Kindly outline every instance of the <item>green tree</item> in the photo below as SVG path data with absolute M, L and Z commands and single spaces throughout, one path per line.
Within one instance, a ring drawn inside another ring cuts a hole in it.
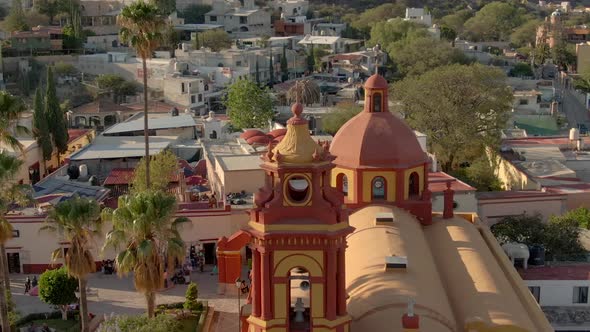
M 311 46 L 307 53 L 306 60 L 307 70 L 311 73 L 313 73 L 316 64 L 315 61 L 314 50 L 314 46 L 312 43 Z
M 441 39 L 448 41 L 454 42 L 457 37 L 457 32 L 451 28 L 443 25 L 443 26 L 440 27 L 440 35 Z
M 467 37 L 474 41 L 505 41 L 509 39 L 513 29 L 521 25 L 524 19 L 520 9 L 511 4 L 497 1 L 486 5 L 471 18 L 465 22 L 465 32 Z
M 47 85 L 44 103 L 45 107 L 45 113 L 50 124 L 49 128 L 52 137 L 53 143 L 59 155 L 67 151 L 69 138 L 65 118 L 65 114 L 61 108 L 57 97 L 55 83 L 51 66 L 47 67 Z M 58 161 L 59 163 L 59 156 Z
M 154 317 L 156 291 L 162 288 L 164 283 L 164 263 L 163 252 L 168 260 L 168 266 L 174 266 L 175 259 L 183 260 L 185 252 L 185 246 L 179 232 L 179 226 L 189 220 L 185 218 L 172 219 L 176 211 L 176 198 L 160 191 L 146 191 L 130 196 L 120 196 L 117 210 L 104 209 L 103 214 L 104 220 L 112 221 L 114 227 L 106 236 L 105 247 L 113 247 L 119 251 L 115 261 L 119 275 L 125 275 L 132 272 L 135 288 L 146 296 L 148 318 Z
M 410 77 L 396 83 L 393 88 L 395 97 L 401 102 L 402 113 L 412 127 L 425 133 L 429 138 L 430 151 L 436 153 L 444 171 L 450 171 L 456 168 L 457 162 L 472 161 L 482 155 L 485 146 L 496 146 L 500 137 L 500 131 L 504 128 L 510 112 L 513 97 L 512 92 L 505 83 L 506 75 L 498 69 L 476 64 L 467 66 L 457 64 L 437 68 L 418 77 Z
M 156 155 L 150 157 L 151 172 L 153 176 L 149 186 L 146 185 L 145 178 L 146 167 L 145 166 L 145 157 L 141 159 L 135 170 L 132 182 L 132 193 L 136 193 L 148 190 L 156 190 L 165 191 L 171 181 L 178 171 L 178 158 L 171 150 L 164 150 Z
M 544 240 L 542 232 L 544 225 L 541 220 L 541 216 L 537 214 L 533 215 L 521 214 L 523 215 L 510 216 L 504 217 L 497 223 L 491 227 L 491 231 L 501 244 L 509 242 L 523 243 L 530 246 L 543 244 Z
M 578 78 L 575 78 L 574 81 L 575 88 L 583 91 L 587 93 L 590 93 L 590 68 L 581 72 Z
M 37 0 L 39 1 L 35 1 L 34 6 L 35 4 L 35 9 L 40 13 L 47 16 L 49 19 L 49 24 L 53 26 L 55 16 L 60 13 L 61 9 L 60 6 L 61 6 L 58 0 Z
M 532 52 L 532 56 L 534 57 L 534 64 L 537 66 L 544 64 L 547 59 L 551 56 L 551 51 L 549 47 L 550 46 L 545 43 L 541 43 L 534 48 Z
M 455 31 L 457 35 L 461 35 L 464 30 L 464 26 L 466 21 L 473 16 L 473 11 L 469 9 L 463 9 L 450 14 L 445 16 L 440 19 L 440 23 L 442 27 L 447 27 L 452 30 Z
M 51 137 L 50 133 L 49 124 L 45 110 L 41 89 L 37 89 L 34 102 L 33 123 L 33 133 L 38 145 L 41 148 L 43 168 L 46 172 L 47 168 L 46 165 L 46 161 L 51 159 L 53 151 L 53 146 L 51 141 Z
M 100 89 L 108 90 L 112 97 L 114 102 L 119 103 L 123 103 L 126 96 L 134 96 L 137 92 L 137 87 L 135 83 L 127 81 L 122 77 L 116 74 L 102 74 L 97 77 L 95 81 Z
M 201 24 L 205 23 L 205 14 L 211 11 L 212 7 L 209 5 L 204 5 L 192 4 L 188 6 L 178 14 L 179 17 L 184 18 L 186 24 Z
M 268 84 L 271 89 L 272 89 L 273 86 L 275 81 L 274 74 L 275 74 L 273 62 L 273 57 L 272 52 L 269 57 L 269 82 Z
M 400 19 L 396 19 L 385 22 L 380 22 L 374 25 L 373 29 L 371 31 L 371 38 L 369 41 L 370 46 L 380 44 L 383 50 L 391 51 L 400 45 L 396 42 L 401 42 L 417 38 L 430 36 L 425 26 L 420 24 Z
M 23 146 L 17 138 L 16 134 L 28 134 L 30 131 L 26 127 L 19 124 L 19 119 L 26 109 L 21 99 L 13 96 L 6 91 L 0 91 L 0 142 L 10 147 L 16 151 L 19 151 L 24 154 Z
M 247 128 L 262 128 L 268 126 L 268 122 L 273 118 L 273 107 L 272 98 L 268 89 L 259 87 L 256 83 L 246 79 L 247 80 L 239 80 L 229 86 L 227 95 L 224 103 L 228 110 L 228 114 L 234 127 L 238 129 Z
M 564 41 L 557 43 L 551 50 L 551 57 L 554 63 L 562 67 L 562 68 L 566 68 L 571 65 L 575 63 L 577 58 L 576 56 L 575 45 L 569 45 Z
M 6 215 L 13 205 L 27 205 L 31 200 L 31 186 L 18 184 L 15 178 L 23 165 L 23 161 L 4 152 L 0 152 L 0 280 L 0 320 L 3 331 L 10 331 L 9 324 L 10 311 L 15 311 L 9 305 L 13 307 L 11 299 L 10 286 L 7 257 L 5 247 L 6 242 L 13 237 L 13 228 L 11 223 L 7 220 Z
M 510 70 L 509 75 L 513 77 L 532 77 L 534 74 L 532 69 L 530 65 L 527 63 L 521 62 L 523 63 L 518 63 Z
M 286 48 L 287 47 L 283 46 L 283 52 L 280 60 L 281 74 L 282 74 L 281 81 L 283 82 L 289 79 L 289 75 L 287 58 L 286 53 Z
M 568 211 L 564 214 L 560 218 L 564 219 L 573 220 L 578 226 L 578 227 L 586 229 L 590 229 L 590 210 L 586 208 L 582 207 Z
M 510 43 L 516 48 L 534 45 L 536 40 L 536 35 L 537 29 L 541 22 L 540 20 L 533 19 L 526 22 L 514 30 L 510 36 Z
M 13 0 L 10 9 L 9 13 L 6 17 L 2 23 L 2 27 L 8 32 L 19 31 L 25 31 L 29 29 L 26 18 L 23 8 L 21 0 Z
M 165 19 L 161 16 L 158 8 L 154 5 L 145 3 L 140 0 L 123 8 L 121 12 L 117 17 L 117 24 L 121 27 L 119 34 L 122 42 L 128 43 L 135 49 L 137 54 L 142 60 L 143 89 L 144 95 L 144 131 L 146 166 L 146 182 L 149 186 L 150 181 L 149 158 L 149 139 L 148 116 L 148 87 L 147 80 L 148 76 L 147 67 L 147 59 L 152 58 L 153 53 L 159 46 L 162 40 L 162 30 L 166 25 Z
M 200 309 L 202 305 L 198 300 L 198 287 L 196 283 L 191 282 L 188 286 L 186 291 L 185 298 L 186 299 L 183 306 L 184 308 L 192 311 L 196 311 Z
M 150 3 L 155 6 L 159 9 L 161 14 L 167 16 L 176 11 L 176 1 L 174 0 L 150 0 Z
M 58 76 L 58 77 L 67 76 L 72 76 L 78 73 L 78 71 L 75 66 L 72 65 L 67 63 L 62 62 L 58 62 L 54 64 L 53 68 L 54 74 Z
M 78 283 L 76 279 L 68 275 L 67 271 L 64 267 L 57 269 L 45 271 L 39 278 L 39 299 L 48 304 L 58 307 L 62 313 L 62 319 L 67 320 L 68 305 L 75 303 L 77 299 L 75 293 L 78 286 Z
M 57 204 L 48 214 L 45 224 L 40 230 L 40 232 L 49 232 L 55 235 L 59 235 L 64 240 L 70 243 L 70 247 L 65 256 L 63 249 L 59 248 L 54 251 L 51 256 L 52 260 L 55 261 L 60 258 L 64 259 L 65 267 L 68 275 L 72 277 L 77 278 L 80 295 L 80 302 L 81 332 L 89 332 L 89 317 L 86 294 L 87 282 L 88 275 L 96 271 L 95 257 L 92 253 L 92 246 L 97 236 L 102 235 L 102 223 L 100 217 L 100 205 L 93 199 L 74 197 L 74 198 Z
M 402 77 L 409 76 L 415 76 L 423 74 L 433 69 L 438 67 L 456 63 L 461 64 L 466 64 L 470 62 L 463 52 L 457 49 L 452 47 L 446 42 L 434 40 L 430 37 L 421 37 L 423 38 L 412 39 L 408 41 L 402 41 L 395 43 L 396 47 L 390 47 L 389 55 L 396 66 L 399 73 Z
M 340 103 L 331 111 L 325 115 L 322 119 L 322 130 L 334 136 L 342 126 L 352 118 L 357 115 L 362 111 L 362 108 L 356 104 L 349 102 L 351 103 Z
M 259 66 L 258 59 L 256 60 L 255 69 L 255 80 L 257 85 L 260 86 L 260 77 Z
M 374 8 L 368 9 L 363 12 L 360 15 L 357 13 L 345 15 L 344 19 L 355 29 L 357 30 L 362 34 L 358 37 L 368 37 L 371 31 L 371 28 L 377 23 L 386 21 L 391 18 L 402 17 L 405 15 L 405 6 L 397 3 L 385 3 Z
M 462 167 L 451 172 L 450 174 L 474 187 L 479 191 L 502 191 L 503 189 L 502 183 L 495 174 L 493 169 L 487 156 L 485 156 L 477 159 L 467 167 Z
M 209 48 L 214 52 L 218 52 L 224 49 L 230 48 L 233 42 L 229 36 L 224 30 L 220 29 L 216 29 L 212 30 L 209 30 L 199 33 L 199 39 L 202 47 Z

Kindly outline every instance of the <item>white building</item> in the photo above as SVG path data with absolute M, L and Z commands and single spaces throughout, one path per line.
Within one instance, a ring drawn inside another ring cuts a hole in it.
M 210 90 L 209 85 L 203 78 L 197 77 L 167 77 L 163 81 L 163 92 L 164 98 L 168 101 L 183 107 L 183 108 L 193 110 L 199 110 L 206 107 L 206 100 L 205 96 Z
M 343 38 L 339 36 L 325 36 L 307 35 L 297 44 L 307 48 L 316 47 L 324 47 L 328 49 L 332 54 L 341 53 L 355 51 L 361 46 L 363 42 L 362 40 L 358 40 Z
M 272 9 L 279 12 L 285 16 L 298 16 L 302 15 L 305 16 L 309 9 L 309 0 L 271 0 L 267 2 L 267 3 Z
M 272 34 L 271 23 L 271 12 L 267 10 L 256 7 L 253 0 L 244 0 L 244 7 L 232 7 L 223 0 L 215 0 L 213 3 L 213 10 L 209 12 L 205 15 L 205 24 L 222 25 L 227 33 L 233 38 L 247 38 L 265 35 L 269 36 Z
M 406 14 L 404 20 L 413 22 L 425 25 L 428 27 L 432 27 L 432 18 L 431 14 L 427 12 L 424 8 L 406 8 Z

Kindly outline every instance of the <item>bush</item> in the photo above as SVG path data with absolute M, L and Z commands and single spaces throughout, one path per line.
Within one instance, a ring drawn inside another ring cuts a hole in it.
M 36 313 L 32 313 L 18 319 L 14 325 L 17 326 L 22 326 L 34 321 L 38 320 L 57 319 L 61 319 L 62 315 L 60 311 L 54 311 L 52 312 Z M 73 319 L 79 316 L 79 311 L 75 310 L 72 311 L 68 311 L 68 320 Z
M 196 283 L 191 282 L 188 287 L 186 293 L 185 298 L 186 296 L 186 300 L 184 303 L 184 308 L 193 311 L 199 310 L 203 307 L 202 306 L 198 300 L 198 287 Z
M 160 315 L 150 319 L 146 316 L 118 316 L 103 322 L 96 332 L 171 332 L 182 331 L 181 323 L 169 315 Z
M 63 267 L 59 269 L 45 271 L 39 278 L 39 299 L 48 304 L 53 305 L 59 308 L 65 316 L 67 312 L 67 305 L 78 301 L 75 295 L 75 291 L 78 286 L 78 280 L 68 275 L 66 269 Z

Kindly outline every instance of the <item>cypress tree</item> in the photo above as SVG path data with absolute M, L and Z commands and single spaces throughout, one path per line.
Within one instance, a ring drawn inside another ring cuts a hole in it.
M 51 123 L 50 130 L 54 145 L 59 153 L 63 153 L 67 151 L 68 133 L 64 113 L 61 108 L 56 93 L 56 89 L 52 70 L 50 66 L 47 67 L 47 85 L 45 97 L 45 114 L 47 115 L 48 123 Z M 58 164 L 59 162 L 59 154 L 58 156 Z
M 41 148 L 43 159 L 42 158 L 44 172 L 47 172 L 46 161 L 50 160 L 53 152 L 53 147 L 49 130 L 49 125 L 47 117 L 44 106 L 42 93 L 40 88 L 37 88 L 36 91 L 34 103 L 33 124 L 33 133 L 40 148 Z
M 286 54 L 286 48 L 287 47 L 283 46 L 283 51 L 281 59 L 280 58 L 280 63 L 282 75 L 282 80 L 283 82 L 287 80 L 288 80 L 289 73 L 288 72 L 288 64 Z

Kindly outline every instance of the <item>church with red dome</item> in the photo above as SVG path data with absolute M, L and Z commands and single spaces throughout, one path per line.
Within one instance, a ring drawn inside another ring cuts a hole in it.
M 243 247 L 248 246 L 252 253 L 251 286 L 247 301 L 240 309 L 241 331 L 258 332 L 346 332 L 350 331 L 501 332 L 548 332 L 553 330 L 533 297 L 487 227 L 473 215 L 454 215 L 453 210 L 453 192 L 449 185 L 444 194 L 445 208 L 442 214 L 433 214 L 428 183 L 429 160 L 411 129 L 388 110 L 388 84 L 382 76 L 374 75 L 365 82 L 365 109 L 341 128 L 331 143 L 315 141 L 311 138 L 303 106 L 297 102 L 292 108 L 293 117 L 289 121 L 280 141 L 267 138 L 269 149 L 260 162 L 266 177 L 255 197 L 248 225 L 230 237 L 218 239 L 219 292 L 230 292 L 243 276 Z M 248 139 L 263 136 L 259 133 L 250 132 Z

